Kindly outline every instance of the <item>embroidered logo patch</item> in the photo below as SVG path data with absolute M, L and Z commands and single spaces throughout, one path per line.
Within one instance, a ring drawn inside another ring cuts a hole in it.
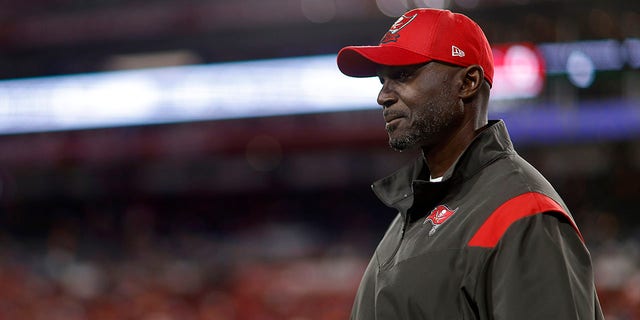
M 465 52 L 457 47 L 456 46 L 452 46 L 452 57 L 465 57 Z
M 429 236 L 432 236 L 442 224 L 448 220 L 459 208 L 454 209 L 450 209 L 445 205 L 439 205 L 431 211 L 431 212 L 427 217 L 423 223 L 424 224 L 430 222 L 432 226 L 431 230 L 429 232 Z
M 417 13 L 409 17 L 404 15 L 399 18 L 391 27 L 388 32 L 384 35 L 380 42 L 380 44 L 391 42 L 396 42 L 400 35 L 396 34 L 403 28 L 416 18 L 418 14 Z

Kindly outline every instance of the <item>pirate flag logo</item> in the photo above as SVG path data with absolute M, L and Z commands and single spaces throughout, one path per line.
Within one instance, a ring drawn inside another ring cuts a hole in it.
M 427 217 L 423 223 L 424 224 L 430 222 L 432 226 L 431 230 L 429 232 L 429 236 L 432 236 L 442 224 L 448 220 L 459 208 L 453 210 L 449 209 L 446 205 L 440 205 L 433 209 Z
M 380 44 L 383 44 L 391 42 L 396 42 L 400 36 L 398 32 L 416 18 L 418 14 L 417 13 L 409 17 L 404 15 L 399 18 L 391 27 L 388 31 L 383 37 L 380 42 Z

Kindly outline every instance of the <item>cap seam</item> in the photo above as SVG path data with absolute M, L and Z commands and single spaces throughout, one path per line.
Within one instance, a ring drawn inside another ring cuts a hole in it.
M 440 40 L 433 37 L 438 35 L 436 31 L 438 31 L 435 29 L 439 29 L 441 25 L 441 21 L 446 11 L 441 11 L 439 12 L 438 13 L 437 22 L 435 25 L 439 27 L 437 28 L 431 28 L 430 33 L 428 38 L 429 40 L 428 46 L 429 58 L 432 60 L 438 60 L 433 58 L 433 52 L 436 41 L 434 40 Z

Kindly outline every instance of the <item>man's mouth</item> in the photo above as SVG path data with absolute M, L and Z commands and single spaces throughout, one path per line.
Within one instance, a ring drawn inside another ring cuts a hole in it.
M 387 112 L 383 115 L 384 118 L 386 123 L 389 124 L 395 121 L 404 117 L 401 113 L 397 113 Z
M 390 133 L 391 132 L 396 128 L 398 124 L 403 118 L 404 117 L 396 117 L 394 118 L 389 118 L 389 120 L 385 120 L 386 123 L 385 126 L 386 131 Z
M 398 117 L 394 118 L 387 120 L 386 121 L 387 124 L 391 124 L 399 121 L 404 117 Z

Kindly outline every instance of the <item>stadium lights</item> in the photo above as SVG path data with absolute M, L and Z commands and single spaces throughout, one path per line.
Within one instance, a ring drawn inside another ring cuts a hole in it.
M 163 68 L 10 80 L 0 81 L 0 133 L 12 133 L 90 128 L 251 117 L 375 108 L 375 98 L 380 85 L 377 79 L 354 79 L 341 75 L 335 65 L 335 55 L 323 56 Z
M 375 101 L 380 85 L 377 78 L 355 79 L 342 75 L 337 69 L 334 55 L 317 56 L 149 69 L 9 80 L 0 81 L 0 134 L 151 124 L 309 113 L 315 113 L 378 108 Z M 583 43 L 559 44 L 546 44 L 536 47 L 529 44 L 513 44 L 494 47 L 495 67 L 494 83 L 491 96 L 494 101 L 537 97 L 542 89 L 545 73 L 552 74 L 571 72 L 575 85 L 589 85 L 589 65 L 595 70 L 621 70 L 626 62 L 638 66 L 640 42 L 636 39 L 629 39 L 622 44 L 613 40 Z

